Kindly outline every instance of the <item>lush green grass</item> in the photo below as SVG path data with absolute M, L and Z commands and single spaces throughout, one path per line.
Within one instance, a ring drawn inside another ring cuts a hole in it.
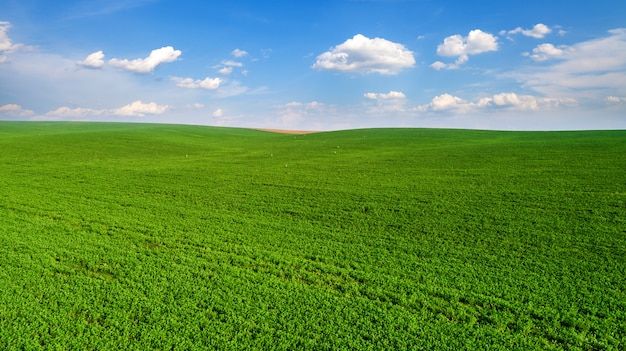
M 0 349 L 167 349 L 182 350 L 205 349 L 388 349 L 459 350 L 463 349 L 614 350 L 626 349 L 626 131 L 553 132 L 512 132 L 402 129 L 345 131 L 296 136 L 240 129 L 140 124 L 33 123 L 0 122 Z

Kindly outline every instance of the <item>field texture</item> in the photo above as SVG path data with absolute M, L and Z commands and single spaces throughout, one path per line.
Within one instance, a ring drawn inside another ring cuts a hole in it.
M 187 126 L 136 124 L 0 122 L 0 350 L 107 350 L 295 349 L 324 350 L 487 350 L 626 350 L 626 131 L 554 132 L 512 132 L 405 129 L 358 130 L 300 135 L 288 135 L 251 130 Z

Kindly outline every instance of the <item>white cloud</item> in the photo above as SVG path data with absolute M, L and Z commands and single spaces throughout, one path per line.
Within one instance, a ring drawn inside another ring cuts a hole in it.
M 547 60 L 551 58 L 557 58 L 563 56 L 568 47 L 564 46 L 556 47 L 552 44 L 548 43 L 544 43 L 539 45 L 532 50 L 532 54 L 528 53 L 522 54 L 525 56 L 529 56 L 532 60 L 537 61 L 543 61 Z
M 223 116 L 223 110 L 220 108 L 219 108 L 215 110 L 212 114 L 213 117 L 218 118 L 222 118 Z
M 119 108 L 109 109 L 75 108 L 65 107 L 61 107 L 47 113 L 46 116 L 57 117 L 66 117 L 73 118 L 91 116 L 104 116 L 108 115 L 127 116 L 136 116 L 141 117 L 147 114 L 155 115 L 159 115 L 164 113 L 171 109 L 171 107 L 167 105 L 159 105 L 153 102 L 149 103 L 144 103 L 138 100 Z
M 450 36 L 444 39 L 444 43 L 439 45 L 437 49 L 437 54 L 440 56 L 459 56 L 473 54 L 478 54 L 491 51 L 497 51 L 498 49 L 497 37 L 496 37 L 489 33 L 484 32 L 478 29 L 469 32 L 468 36 L 464 38 L 459 35 Z
M 617 104 L 626 103 L 626 97 L 610 96 L 609 96 L 605 98 L 605 102 L 608 103 L 613 104 Z
M 225 60 L 221 61 L 222 64 L 229 67 L 243 67 L 243 63 L 235 61 L 229 60 Z
M 237 49 L 233 50 L 231 54 L 235 57 L 239 58 L 248 55 L 248 52 L 244 51 L 244 50 Z
M 14 104 L 5 104 L 7 105 L 0 106 L 0 115 L 20 116 L 20 117 L 24 116 L 28 116 L 35 115 L 33 111 L 27 109 L 23 109 L 20 105 Z
M 82 108 L 77 108 L 61 107 L 57 109 L 46 113 L 46 116 L 63 117 L 70 117 L 74 118 L 77 117 L 94 116 L 106 114 L 107 110 L 102 109 L 98 110 L 96 109 Z
M 576 100 L 569 98 L 563 98 L 559 99 L 555 98 L 547 98 L 537 97 L 530 95 L 518 95 L 514 93 L 501 93 L 485 99 L 483 101 L 484 106 L 491 106 L 499 108 L 507 108 L 524 111 L 529 110 L 549 109 L 555 107 L 561 106 L 570 107 L 577 105 Z
M 446 93 L 433 98 L 430 103 L 418 107 L 418 111 L 445 111 L 454 110 L 462 112 L 468 110 L 472 107 L 470 103 L 460 98 Z
M 271 48 L 268 48 L 264 49 L 260 49 L 262 57 L 265 59 L 269 58 L 272 52 L 272 50 Z
M 218 72 L 223 75 L 226 76 L 230 75 L 233 71 L 233 68 L 231 67 L 222 67 Z
M 368 93 L 364 94 L 365 97 L 369 99 L 379 100 L 398 99 L 404 99 L 407 97 L 404 93 L 396 91 L 391 91 L 388 93 Z
M 466 54 L 460 56 L 456 59 L 454 63 L 447 64 L 440 61 L 437 61 L 430 65 L 433 69 L 438 70 L 444 69 L 451 70 L 458 69 L 462 64 L 466 63 L 469 59 L 468 55 L 464 55 Z
M 11 26 L 10 22 L 2 21 L 0 21 L 0 52 L 9 52 L 13 50 L 14 50 L 15 44 L 13 44 L 11 39 L 9 38 L 7 33 L 9 29 Z
M 185 107 L 192 109 L 196 109 L 197 110 L 202 109 L 206 106 L 204 104 L 200 103 L 191 103 L 193 104 L 189 104 Z
M 213 90 L 218 89 L 222 81 L 220 78 L 212 78 L 208 77 L 203 80 L 195 80 L 191 78 L 186 78 L 172 77 L 171 79 L 176 82 L 178 87 L 193 89 L 200 89 Z
M 158 115 L 166 112 L 172 108 L 167 105 L 159 105 L 153 102 L 149 103 L 144 103 L 138 99 L 132 103 L 122 107 L 112 110 L 111 112 L 116 115 L 123 116 L 143 116 L 146 114 Z
M 423 112 L 432 111 L 430 112 L 449 111 L 463 113 L 481 111 L 485 112 L 491 110 L 530 111 L 549 110 L 558 107 L 571 107 L 577 105 L 577 101 L 570 98 L 563 98 L 559 99 L 538 97 L 530 95 L 519 95 L 515 93 L 501 93 L 486 97 L 482 97 L 475 101 L 468 101 L 456 96 L 451 95 L 446 93 L 433 98 L 430 103 L 424 105 L 418 106 L 417 110 Z
M 440 61 L 437 61 L 433 63 L 429 66 L 436 70 L 446 69 L 448 66 L 448 64 L 446 64 Z
M 537 23 L 532 29 L 522 29 L 520 26 L 512 30 L 506 31 L 501 31 L 501 35 L 508 34 L 516 34 L 520 33 L 525 36 L 536 38 L 541 39 L 539 38 L 544 38 L 548 34 L 553 31 L 549 27 L 541 23 Z
M 167 46 L 159 49 L 152 50 L 149 56 L 143 59 L 135 59 L 131 61 L 127 59 L 120 59 L 114 58 L 108 61 L 110 66 L 138 73 L 148 73 L 153 71 L 156 67 L 162 63 L 175 62 L 181 54 L 181 50 L 176 50 L 171 46 Z
M 365 93 L 364 96 L 365 98 L 376 101 L 376 105 L 370 108 L 368 112 L 371 113 L 398 112 L 404 111 L 406 103 L 407 103 L 406 96 L 404 93 L 397 91 L 391 91 L 388 93 Z
M 0 63 L 8 62 L 8 58 L 6 55 L 22 50 L 29 50 L 33 47 L 24 46 L 23 44 L 14 44 L 7 34 L 11 26 L 11 23 L 6 21 L 0 21 Z
M 252 93 L 248 87 L 243 85 L 237 80 L 230 80 L 225 82 L 225 84 L 221 85 L 219 90 L 216 91 L 215 97 L 219 98 L 223 98 L 241 95 L 245 93 Z M 259 88 L 259 92 L 265 88 Z
M 77 62 L 77 64 L 88 68 L 99 68 L 103 67 L 104 63 L 104 55 L 103 51 L 98 51 L 88 55 L 85 59 L 85 60 Z
M 474 55 L 492 51 L 498 51 L 498 46 L 497 37 L 477 29 L 469 32 L 467 38 L 457 34 L 445 38 L 443 43 L 437 46 L 437 55 L 445 57 L 458 57 L 453 64 L 447 64 L 438 60 L 429 66 L 437 70 L 444 69 L 456 69 L 468 61 L 470 55 Z
M 395 75 L 401 70 L 405 68 L 413 67 L 415 63 L 413 52 L 407 49 L 401 44 L 395 43 L 382 38 L 375 38 L 371 39 L 357 33 L 352 39 L 348 39 L 343 43 L 334 47 L 330 51 L 325 52 L 318 56 L 316 62 L 312 67 L 315 69 L 336 70 L 345 72 L 372 73 L 377 73 L 387 75 Z
M 582 42 L 561 49 L 562 54 L 555 56 L 559 52 L 548 47 L 544 50 L 536 53 L 537 55 L 550 53 L 554 58 L 558 56 L 559 60 L 552 64 L 540 67 L 532 66 L 501 76 L 516 79 L 526 86 L 547 96 L 559 97 L 566 96 L 571 97 L 601 99 L 605 96 L 612 95 L 618 96 L 626 94 L 626 33 L 626 28 L 622 28 L 608 31 L 609 35 L 605 37 Z

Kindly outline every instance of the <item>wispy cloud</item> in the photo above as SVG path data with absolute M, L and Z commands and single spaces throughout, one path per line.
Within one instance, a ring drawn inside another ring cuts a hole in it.
M 508 31 L 504 30 L 500 32 L 500 35 L 506 35 L 521 34 L 525 36 L 536 38 L 538 39 L 543 38 L 553 30 L 546 25 L 541 23 L 537 23 L 533 28 L 529 29 L 523 29 L 520 27 Z
M 76 3 L 76 5 L 69 9 L 65 18 L 69 20 L 74 19 L 79 19 L 99 16 L 110 15 L 119 12 L 129 10 L 151 4 L 158 0 L 108 0 L 106 1 L 80 1 Z
M 364 94 L 365 97 L 369 99 L 378 100 L 389 100 L 406 99 L 406 95 L 404 93 L 397 91 L 391 91 L 388 93 L 368 93 Z
M 243 67 L 243 63 L 237 61 L 229 60 L 223 60 L 222 59 L 221 64 L 228 67 Z
M 596 98 L 600 100 L 602 96 L 613 95 L 617 96 L 626 94 L 626 32 L 626 28 L 621 28 L 608 31 L 608 35 L 602 38 L 582 42 L 563 48 L 547 45 L 533 51 L 536 60 L 541 61 L 550 58 L 558 57 L 558 60 L 539 66 L 528 66 L 500 76 L 506 78 L 514 78 L 527 87 L 548 96 L 561 97 Z
M 307 102 L 298 102 L 294 101 L 286 104 L 274 106 L 274 108 L 278 116 L 277 121 L 281 127 L 290 128 L 304 125 L 308 126 L 315 125 L 315 123 L 321 119 L 328 118 L 336 115 L 337 107 L 334 105 L 321 103 L 317 101 Z
M 347 40 L 343 43 L 336 46 L 318 56 L 316 62 L 311 68 L 325 70 L 335 70 L 344 72 L 369 73 L 377 73 L 385 75 L 394 75 L 399 73 L 403 69 L 413 67 L 415 63 L 413 52 L 407 49 L 401 44 L 392 42 L 382 38 L 375 38 L 371 39 L 360 34 L 356 34 L 353 38 Z
M 223 67 L 218 70 L 219 73 L 225 76 L 231 75 L 233 71 L 233 67 L 227 66 L 229 67 Z
M 171 106 L 167 105 L 160 105 L 154 102 L 146 103 L 138 100 L 118 108 L 108 109 L 77 108 L 61 107 L 45 114 L 46 116 L 55 117 L 67 117 L 72 118 L 92 116 L 102 116 L 106 115 L 142 117 L 148 114 L 151 115 L 159 115 L 164 113 L 171 109 Z
M 405 106 L 407 103 L 407 99 L 406 95 L 402 92 L 398 91 L 391 91 L 388 93 L 365 93 L 364 97 L 370 100 L 374 100 L 377 104 L 369 109 L 370 114 L 371 113 L 392 112 L 396 111 L 397 112 L 405 111 Z
M 239 48 L 235 49 L 230 53 L 235 57 L 238 58 L 240 58 L 248 55 L 248 52 L 244 50 L 238 49 Z

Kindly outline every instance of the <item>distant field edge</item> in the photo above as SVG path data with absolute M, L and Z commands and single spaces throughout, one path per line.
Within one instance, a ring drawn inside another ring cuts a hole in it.
M 22 125 L 26 124 L 39 125 L 69 125 L 73 126 L 88 125 L 116 126 L 119 127 L 127 126 L 146 127 L 181 127 L 190 128 L 194 127 L 220 129 L 245 130 L 254 130 L 258 131 L 282 134 L 302 135 L 319 133 L 373 130 L 433 130 L 490 132 L 528 132 L 532 133 L 553 132 L 626 132 L 626 129 L 556 129 L 544 130 L 522 129 L 517 130 L 501 129 L 465 128 L 416 127 L 369 127 L 340 129 L 320 130 L 298 129 L 264 128 L 237 126 L 221 126 L 194 124 L 174 123 L 144 122 L 127 122 L 105 121 L 50 121 L 40 120 L 32 121 L 22 120 L 0 119 L 0 128 L 3 125 Z
M 262 128 L 253 128 L 253 129 L 261 131 L 268 132 L 284 134 L 292 134 L 296 135 L 309 134 L 322 132 L 323 131 L 311 130 L 298 130 L 282 129 Z

